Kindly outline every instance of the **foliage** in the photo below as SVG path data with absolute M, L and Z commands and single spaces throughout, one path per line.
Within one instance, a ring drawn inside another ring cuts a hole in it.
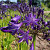
M 50 9 L 43 3 L 41 3 L 41 5 L 44 9 L 44 11 L 50 11 Z

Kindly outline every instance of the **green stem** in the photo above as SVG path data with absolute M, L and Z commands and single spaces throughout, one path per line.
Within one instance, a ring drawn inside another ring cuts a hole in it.
M 2 50 L 4 50 L 3 42 L 3 38 L 4 34 L 2 34 L 2 46 L 1 44 Z M 3 21 L 2 23 L 2 28 L 3 26 Z
M 21 47 L 22 44 L 20 42 L 20 50 L 22 50 L 22 45 Z
M 18 44 L 18 50 L 19 50 L 19 42 Z
M 34 49 L 35 50 L 35 46 L 36 40 L 36 35 L 33 36 L 33 37 Z

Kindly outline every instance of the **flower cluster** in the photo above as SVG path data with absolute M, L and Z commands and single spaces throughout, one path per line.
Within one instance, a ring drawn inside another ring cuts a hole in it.
M 1 11 L 0 12 L 2 16 L 4 14 L 6 18 L 5 12 L 9 9 L 11 9 L 15 11 L 18 10 L 20 12 L 21 16 L 17 15 L 17 17 L 15 14 L 15 17 L 11 17 L 11 21 L 9 22 L 8 26 L 4 27 L 1 27 L 0 30 L 4 32 L 8 32 L 12 34 L 13 35 L 15 35 L 17 33 L 18 36 L 16 37 L 20 39 L 19 40 L 18 42 L 20 43 L 24 41 L 26 41 L 27 44 L 29 44 L 29 39 L 31 42 L 33 38 L 31 38 L 33 37 L 29 35 L 35 35 L 41 32 L 43 33 L 45 39 L 49 40 L 50 42 L 50 38 L 46 38 L 50 35 L 50 21 L 45 22 L 43 18 L 44 16 L 44 9 L 38 8 L 36 9 L 35 7 L 31 7 L 32 3 L 32 0 L 30 0 L 30 2 L 28 6 L 26 3 L 21 4 L 23 3 L 12 4 L 10 5 L 2 5 L 1 3 L 0 7 Z M 32 44 L 30 50 L 34 50 L 34 46 L 32 42 Z M 3 19 L 1 16 L 0 19 Z M 46 29 L 47 26 L 48 29 Z M 23 13 L 23 17 L 22 15 Z M 30 6 L 29 7 L 29 5 L 30 5 Z M 11 7 L 10 8 L 10 6 L 11 6 Z M 6 8 L 3 8 L 4 7 Z M 19 21 L 20 21 L 20 22 L 19 23 Z M 24 29 L 24 30 L 23 31 L 23 29 Z M 26 29 L 28 30 L 25 30 Z M 31 31 L 32 31 L 32 32 L 31 33 Z

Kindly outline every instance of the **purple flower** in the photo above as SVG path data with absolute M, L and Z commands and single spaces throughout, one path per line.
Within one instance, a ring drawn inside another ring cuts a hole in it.
M 12 35 L 16 35 L 14 34 L 18 31 L 22 24 L 22 22 L 18 24 L 14 24 L 13 22 L 10 22 L 11 25 L 9 25 L 6 27 L 2 27 L 0 30 L 4 32 L 8 32 L 12 34 Z
M 29 36 L 29 31 L 25 32 L 21 30 L 20 31 L 21 35 L 20 35 L 16 37 L 20 38 L 18 42 L 21 43 L 22 41 L 26 41 L 27 45 L 28 43 L 28 39 L 31 40 L 33 39 L 31 38 L 33 37 Z
M 32 46 L 31 44 L 30 50 L 34 50 L 34 46 L 32 41 Z
M 34 27 L 34 25 L 40 25 L 37 23 L 39 20 L 40 19 L 36 19 L 36 15 L 32 16 L 34 15 L 31 13 L 27 16 L 29 17 L 25 16 L 27 18 L 22 22 L 27 24 L 25 25 L 27 26 L 31 24 L 32 27 Z

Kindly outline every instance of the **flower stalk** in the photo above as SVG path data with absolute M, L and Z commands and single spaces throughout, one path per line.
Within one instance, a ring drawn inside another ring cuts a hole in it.
M 36 35 L 34 35 L 33 38 L 34 50 L 35 50 L 36 39 Z

